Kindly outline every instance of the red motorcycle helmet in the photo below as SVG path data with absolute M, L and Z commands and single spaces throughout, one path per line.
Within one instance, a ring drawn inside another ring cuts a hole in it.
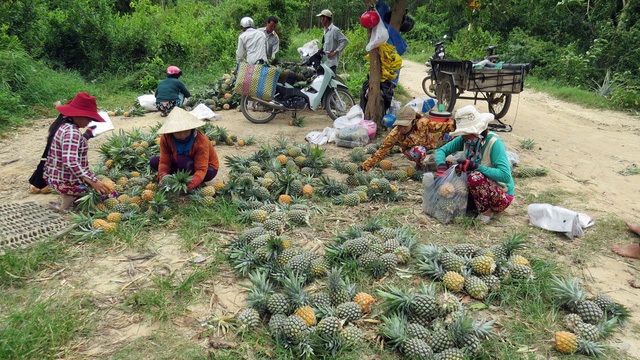
M 377 12 L 373 11 L 367 11 L 362 14 L 360 18 L 360 22 L 363 27 L 368 29 L 372 29 L 374 27 L 379 23 L 380 19 L 380 18 Z

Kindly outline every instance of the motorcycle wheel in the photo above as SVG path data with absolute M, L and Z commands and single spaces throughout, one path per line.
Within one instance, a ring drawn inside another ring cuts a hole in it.
M 500 119 L 504 117 L 507 113 L 510 107 L 512 96 L 511 94 L 495 93 L 488 93 L 487 96 L 489 112 L 495 115 L 495 119 Z
M 423 79 L 422 84 L 422 88 L 426 95 L 432 98 L 436 98 L 436 84 L 433 78 L 431 73 L 429 71 L 429 74 Z
M 250 122 L 257 124 L 262 124 L 267 123 L 275 117 L 277 113 L 275 109 L 271 108 L 260 103 L 249 96 L 243 96 L 240 102 L 240 107 L 243 114 Z
M 456 101 L 456 89 L 453 78 L 452 76 L 446 76 L 443 81 L 438 84 L 436 89 L 439 102 L 445 105 L 445 110 L 449 112 L 453 111 Z
M 323 105 L 331 119 L 334 120 L 341 116 L 346 115 L 351 108 L 356 104 L 353 98 L 345 88 L 339 88 L 337 89 L 331 89 L 325 96 Z

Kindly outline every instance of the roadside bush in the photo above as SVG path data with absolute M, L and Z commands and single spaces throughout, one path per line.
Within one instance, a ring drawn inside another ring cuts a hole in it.
M 492 45 L 498 45 L 502 43 L 502 41 L 499 35 L 493 35 L 478 26 L 474 26 L 470 32 L 465 28 L 459 30 L 455 35 L 452 42 L 447 47 L 447 57 L 451 59 L 466 60 L 483 59 L 486 55 L 485 47 Z M 496 49 L 496 54 L 500 54 L 501 49 L 500 47 Z

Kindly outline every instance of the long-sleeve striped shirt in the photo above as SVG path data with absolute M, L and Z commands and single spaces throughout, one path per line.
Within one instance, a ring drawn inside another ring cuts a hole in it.
M 59 184 L 73 184 L 84 183 L 84 177 L 97 181 L 96 177 L 89 169 L 87 154 L 88 154 L 88 144 L 79 129 L 75 124 L 67 123 L 63 123 L 58 129 L 54 135 L 44 169 L 44 176 L 48 179 L 50 183 Z

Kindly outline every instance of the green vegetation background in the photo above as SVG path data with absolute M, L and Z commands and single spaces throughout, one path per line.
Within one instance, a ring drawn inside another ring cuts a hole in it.
M 366 10 L 363 1 L 257 0 L 238 1 L 218 0 L 5 0 L 0 5 L 0 131 L 23 124 L 24 119 L 53 115 L 53 101 L 71 98 L 77 91 L 87 91 L 97 96 L 100 108 L 132 106 L 136 96 L 153 89 L 168 64 L 178 65 L 184 72 L 183 80 L 193 90 L 203 89 L 234 68 L 239 19 L 244 16 L 253 16 L 257 26 L 262 26 L 269 14 L 280 18 L 278 30 L 282 43 L 281 60 L 299 61 L 296 48 L 313 38 L 321 39 L 322 33 L 315 15 L 323 8 L 333 9 L 336 25 L 344 30 L 351 43 L 341 58 L 341 71 L 349 74 L 349 88 L 357 96 L 362 81 L 366 78 L 365 45 L 367 41 L 366 31 L 359 24 L 359 15 Z M 447 46 L 448 56 L 455 59 L 475 59 L 484 57 L 484 47 L 498 44 L 498 52 L 504 62 L 530 62 L 533 66 L 531 74 L 536 84 L 551 83 L 553 87 L 568 87 L 601 97 L 602 101 L 593 101 L 593 105 L 640 111 L 640 0 L 629 0 L 625 2 L 569 0 L 505 1 L 483 3 L 480 9 L 472 11 L 465 0 L 454 0 L 445 2 L 409 0 L 408 13 L 415 21 L 415 28 L 404 36 L 410 48 L 405 57 L 418 61 L 426 61 L 433 51 L 432 43 L 448 34 Z

